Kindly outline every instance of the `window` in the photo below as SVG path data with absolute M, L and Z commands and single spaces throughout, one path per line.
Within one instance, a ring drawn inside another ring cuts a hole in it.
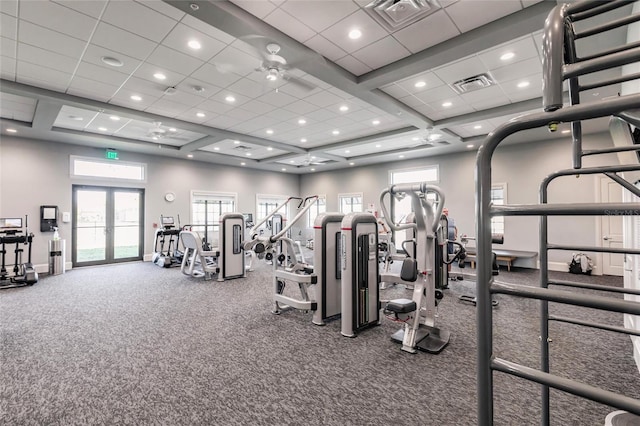
M 341 213 L 346 214 L 353 212 L 363 212 L 363 197 L 362 193 L 353 193 L 351 194 L 338 194 L 339 199 L 340 211 Z
M 500 184 L 493 184 L 491 190 L 491 201 L 493 205 L 503 205 L 507 202 L 506 200 L 507 186 L 505 182 Z M 491 230 L 492 234 L 504 234 L 504 216 L 496 216 L 491 218 Z
M 258 223 L 272 212 L 279 206 L 286 202 L 289 198 L 288 196 L 274 195 L 267 195 L 259 194 L 256 196 L 257 210 L 257 215 L 255 223 Z M 284 207 L 277 212 L 285 218 L 288 218 L 288 212 L 289 206 Z
M 70 173 L 72 178 L 92 178 L 113 180 L 113 179 L 134 181 L 139 182 L 146 182 L 146 164 L 142 163 L 129 162 L 125 162 L 117 160 L 111 160 L 91 158 L 75 156 L 70 156 Z
M 200 191 L 192 191 L 191 196 L 191 224 L 194 230 L 199 232 L 204 241 L 215 246 L 216 242 L 215 233 L 219 232 L 219 221 L 221 216 L 226 213 L 234 212 L 237 198 L 237 194 L 233 193 L 223 193 Z
M 318 215 L 326 212 L 326 196 L 320 196 L 317 201 L 308 211 L 308 219 L 307 228 L 313 228 L 315 220 Z

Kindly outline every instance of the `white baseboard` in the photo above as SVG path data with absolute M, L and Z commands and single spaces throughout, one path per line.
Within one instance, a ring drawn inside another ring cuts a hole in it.
M 143 257 L 143 261 L 151 261 L 152 259 L 153 254 L 144 254 Z
M 568 263 L 564 262 L 550 262 L 552 261 L 548 262 L 548 270 L 551 271 L 568 272 L 569 268 Z M 592 271 L 592 275 L 602 275 L 602 274 L 598 267 L 594 266 Z M 537 268 L 540 269 L 540 263 L 538 260 L 537 264 Z

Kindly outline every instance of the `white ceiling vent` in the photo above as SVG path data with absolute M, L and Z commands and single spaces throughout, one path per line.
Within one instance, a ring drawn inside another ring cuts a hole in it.
M 238 145 L 233 148 L 236 150 L 238 150 L 243 152 L 247 152 L 252 150 L 253 148 L 249 146 L 243 145 Z
M 439 5 L 432 0 L 375 0 L 365 6 L 364 10 L 370 14 L 376 21 L 392 32 L 407 26 L 425 17 L 439 9 Z
M 452 88 L 459 94 L 467 93 L 494 85 L 496 84 L 491 77 L 486 73 L 456 81 L 452 84 Z

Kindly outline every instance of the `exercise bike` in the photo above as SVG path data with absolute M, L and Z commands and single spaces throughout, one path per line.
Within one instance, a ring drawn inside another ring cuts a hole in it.
M 31 262 L 31 251 L 34 234 L 28 232 L 28 217 L 25 215 L 25 232 L 22 231 L 23 225 L 21 218 L 0 218 L 0 240 L 1 248 L 0 253 L 1 257 L 0 276 L 0 289 L 28 286 L 35 284 L 38 280 L 38 275 Z M 12 275 L 10 275 L 6 268 L 6 256 L 7 252 L 6 247 L 9 244 L 15 244 L 15 259 L 13 264 Z M 22 263 L 22 257 L 24 250 L 20 245 L 27 245 L 27 262 Z

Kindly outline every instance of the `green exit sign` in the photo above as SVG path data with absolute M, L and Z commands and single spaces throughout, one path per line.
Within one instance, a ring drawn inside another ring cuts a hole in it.
M 106 149 L 106 159 L 115 160 L 119 159 L 118 158 L 118 154 L 117 151 L 108 149 L 107 151 Z

